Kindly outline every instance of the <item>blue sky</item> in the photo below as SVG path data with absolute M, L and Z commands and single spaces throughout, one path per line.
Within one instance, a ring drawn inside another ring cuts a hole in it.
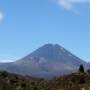
M 13 61 L 18 59 L 28 54 L 39 47 L 45 44 L 50 43 L 56 44 L 56 43 L 61 45 L 76 55 L 84 60 L 89 61 L 90 61 L 90 0 L 0 0 L 0 61 L 2 62 L 9 61 Z

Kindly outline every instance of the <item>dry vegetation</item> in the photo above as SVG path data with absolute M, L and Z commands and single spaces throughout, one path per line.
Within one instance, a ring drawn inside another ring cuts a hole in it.
M 27 76 L 22 76 L 14 74 L 9 73 L 4 71 L 0 72 L 0 90 L 90 90 L 90 72 L 88 69 L 88 72 L 81 72 L 73 73 L 70 75 L 63 76 L 58 78 L 53 78 L 55 79 L 51 80 L 38 79 Z

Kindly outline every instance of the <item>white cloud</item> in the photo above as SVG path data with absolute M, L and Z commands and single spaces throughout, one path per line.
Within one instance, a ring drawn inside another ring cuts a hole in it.
M 64 8 L 66 9 L 70 9 L 72 6 L 73 5 L 69 2 L 65 0 L 58 0 L 58 4 Z
M 90 3 L 90 0 L 57 0 L 58 4 L 64 8 L 67 9 L 72 9 L 74 5 L 79 4 Z
M 13 60 L 7 59 L 0 59 L 0 63 L 2 63 L 13 62 Z
M 0 11 L 0 21 L 1 23 L 4 17 L 3 12 Z

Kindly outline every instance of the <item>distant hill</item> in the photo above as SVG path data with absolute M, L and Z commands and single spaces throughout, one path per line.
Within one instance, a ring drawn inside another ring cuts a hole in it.
M 80 64 L 86 65 L 86 62 L 82 60 L 76 56 L 71 53 L 67 50 L 61 46 L 57 44 L 46 44 L 28 55 L 15 62 L 3 64 L 0 65 L 1 70 L 6 70 L 10 72 L 19 74 L 24 75 L 30 75 L 35 77 L 46 78 L 52 78 L 52 77 L 66 74 L 71 73 L 75 71 L 76 71 Z

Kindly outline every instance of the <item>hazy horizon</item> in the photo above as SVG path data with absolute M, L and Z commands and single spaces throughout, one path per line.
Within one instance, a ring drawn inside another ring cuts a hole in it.
M 0 3 L 0 62 L 3 62 L 14 61 L 23 57 L 28 54 L 32 52 L 41 46 L 45 44 L 50 43 L 58 44 L 62 46 L 83 60 L 88 61 L 86 62 L 90 61 L 90 54 L 89 56 L 90 50 L 90 40 L 89 42 L 90 36 L 90 24 L 89 26 L 90 20 L 90 2 L 86 0 L 74 1 L 76 0 L 36 0 L 38 1 L 30 0 L 12 0 L 14 1 L 8 0 L 1 0 Z

